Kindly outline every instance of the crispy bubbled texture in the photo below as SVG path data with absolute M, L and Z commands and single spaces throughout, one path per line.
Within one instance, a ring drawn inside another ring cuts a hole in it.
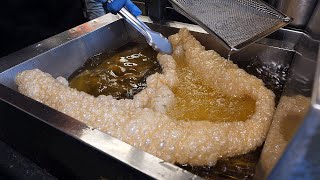
M 36 100 L 117 138 L 167 161 L 183 164 L 198 165 L 214 165 L 219 158 L 232 156 L 246 153 L 261 145 L 264 141 L 269 128 L 274 110 L 274 94 L 264 86 L 262 81 L 240 69 L 236 65 L 222 57 L 213 50 L 207 51 L 190 33 L 187 29 L 182 29 L 178 33 L 169 37 L 174 49 L 173 56 L 161 54 L 158 55 L 158 60 L 164 70 L 162 74 L 157 73 L 147 77 L 147 88 L 139 93 L 132 99 L 117 100 L 109 96 L 102 95 L 96 98 L 83 92 L 70 88 L 62 77 L 55 79 L 50 75 L 37 69 L 24 71 L 17 75 L 16 82 L 20 92 Z M 185 61 L 192 70 L 196 73 L 209 85 L 217 88 L 227 95 L 242 97 L 249 96 L 256 101 L 256 111 L 247 121 L 231 122 L 187 121 L 179 121 L 170 117 L 165 113 L 175 100 L 174 94 L 171 90 L 179 81 L 176 72 L 176 60 Z

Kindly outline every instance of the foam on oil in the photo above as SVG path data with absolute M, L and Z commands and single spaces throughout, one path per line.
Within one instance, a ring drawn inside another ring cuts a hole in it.
M 168 112 L 169 115 L 179 120 L 206 120 L 218 122 L 239 121 L 243 121 L 251 117 L 255 110 L 255 102 L 252 98 L 248 97 L 229 97 L 223 94 L 216 89 L 207 85 L 182 61 L 178 60 L 177 69 L 176 69 L 179 80 L 178 84 L 173 90 L 176 98 L 173 107 L 170 108 Z

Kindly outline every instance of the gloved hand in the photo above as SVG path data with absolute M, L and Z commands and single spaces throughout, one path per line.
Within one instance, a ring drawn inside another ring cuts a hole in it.
M 124 7 L 130 12 L 134 15 L 137 16 L 142 14 L 141 10 L 130 0 L 108 0 L 106 6 L 107 10 L 114 14 L 118 13 L 121 8 Z

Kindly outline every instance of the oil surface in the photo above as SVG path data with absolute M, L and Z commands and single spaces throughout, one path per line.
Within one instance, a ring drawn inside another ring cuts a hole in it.
M 257 60 L 251 61 L 247 66 L 243 67 L 242 68 L 248 72 L 250 74 L 254 75 L 260 79 L 262 79 L 265 84 L 266 87 L 274 92 L 276 96 L 275 100 L 276 104 L 278 103 L 281 97 L 283 88 L 285 83 L 287 80 L 287 76 L 289 68 L 289 64 L 280 64 L 275 62 L 269 63 L 271 62 L 266 62 L 260 61 L 259 59 Z
M 256 165 L 259 160 L 260 155 L 261 153 L 262 147 L 258 147 L 255 151 L 242 155 L 223 159 L 219 160 L 215 166 L 191 166 L 186 164 L 184 165 L 177 164 L 178 166 L 199 176 L 205 178 L 203 179 L 222 180 L 232 179 L 235 180 L 244 180 L 253 179 L 254 174 Z
M 207 120 L 217 122 L 239 121 L 243 121 L 251 117 L 255 110 L 255 102 L 252 98 L 246 97 L 228 97 L 223 94 L 218 90 L 205 84 L 187 65 L 181 62 L 177 64 L 177 74 L 179 79 L 179 83 L 173 90 L 176 98 L 173 107 L 169 109 L 168 114 L 173 117 L 179 120 Z
M 95 96 L 104 95 L 111 95 L 117 99 L 124 98 L 132 98 L 137 93 L 146 87 L 146 77 L 157 72 L 161 72 L 161 68 L 156 58 L 157 54 L 151 47 L 146 44 L 129 43 L 125 46 L 114 51 L 99 54 L 89 59 L 88 60 L 83 67 L 78 70 L 69 78 L 70 86 L 71 87 Z

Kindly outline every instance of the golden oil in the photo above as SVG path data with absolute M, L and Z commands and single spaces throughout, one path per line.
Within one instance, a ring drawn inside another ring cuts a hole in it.
M 177 67 L 177 73 L 179 81 L 176 87 L 174 87 L 173 91 L 176 97 L 174 105 L 169 109 L 168 114 L 173 117 L 179 120 L 207 120 L 217 122 L 242 121 L 246 120 L 252 116 L 255 110 L 255 102 L 252 98 L 246 97 L 229 97 L 220 92 L 218 89 L 209 86 L 204 83 L 198 75 L 192 72 L 192 70 L 180 61 Z
M 162 72 L 161 68 L 156 58 L 157 54 L 151 47 L 146 44 L 130 43 L 123 47 L 111 52 L 102 53 L 88 59 L 84 66 L 79 69 L 69 78 L 70 86 L 71 87 L 95 96 L 104 95 L 111 95 L 116 98 L 132 98 L 137 93 L 146 87 L 146 77 L 157 72 Z

